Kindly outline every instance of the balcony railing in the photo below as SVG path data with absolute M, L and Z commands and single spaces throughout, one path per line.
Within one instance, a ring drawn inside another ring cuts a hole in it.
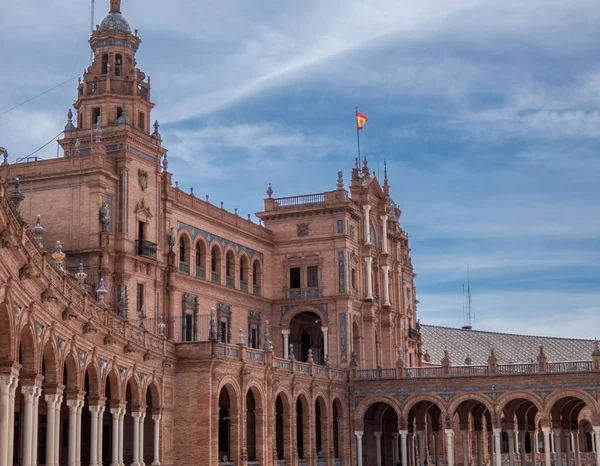
M 227 276 L 226 279 L 226 286 L 230 288 L 235 288 L 235 284 L 234 279 L 235 278 Z
M 259 296 L 261 295 L 261 291 L 260 286 L 254 285 L 253 288 L 253 293 L 255 296 Z
M 180 273 L 184 274 L 189 275 L 190 271 L 190 265 L 184 262 L 180 262 L 179 267 Z
M 198 278 L 205 279 L 205 269 L 202 267 L 198 267 L 197 265 L 196 270 L 196 277 Z
M 211 272 L 211 281 L 216 283 L 220 283 L 221 282 L 220 278 L 220 274 L 216 272 Z
M 396 379 L 396 369 L 385 369 L 379 368 L 375 369 L 359 370 L 357 372 L 357 376 L 359 380 L 375 380 Z
M 529 374 L 533 374 L 537 373 L 537 363 L 526 363 L 522 364 L 498 364 L 498 375 L 510 375 Z
M 549 362 L 547 365 L 547 371 L 550 373 L 567 373 L 588 372 L 592 370 L 592 361 L 575 361 L 573 362 Z
M 151 242 L 143 240 L 135 240 L 135 248 L 136 254 L 142 256 L 152 258 L 156 258 L 157 244 Z
M 442 378 L 442 367 L 417 367 L 415 368 L 406 368 L 405 373 L 407 378 Z
M 240 290 L 246 292 L 248 292 L 248 283 L 245 281 L 240 281 Z
M 314 194 L 279 198 L 274 199 L 274 205 L 275 209 L 287 207 L 291 207 L 312 204 L 325 203 L 325 193 Z

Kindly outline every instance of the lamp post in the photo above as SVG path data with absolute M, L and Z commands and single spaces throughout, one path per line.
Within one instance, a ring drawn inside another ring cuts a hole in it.
M 58 270 L 64 273 L 63 265 L 63 260 L 65 259 L 66 255 L 62 250 L 62 248 L 60 240 L 57 240 L 56 245 L 56 252 L 51 255 L 53 259 Z
M 75 275 L 76 280 L 77 278 L 78 285 L 80 289 L 84 289 L 85 280 L 89 274 L 85 273 L 84 268 L 82 263 L 80 263 L 79 269 L 77 273 Z
M 105 298 L 108 292 L 107 291 L 105 287 L 105 283 L 103 278 L 101 278 L 99 284 L 98 288 L 96 292 L 98 301 L 100 304 L 105 305 Z

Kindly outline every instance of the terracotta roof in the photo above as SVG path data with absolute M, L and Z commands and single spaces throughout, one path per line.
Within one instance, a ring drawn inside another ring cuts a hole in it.
M 421 325 L 422 346 L 423 354 L 427 350 L 431 357 L 431 364 L 439 364 L 444 354 L 444 349 L 448 350 L 453 365 L 464 365 L 465 357 L 470 356 L 473 365 L 486 364 L 492 348 L 500 364 L 536 362 L 536 358 L 539 353 L 539 346 L 543 345 L 545 354 L 549 362 L 576 361 L 590 361 L 595 341 L 589 340 L 535 336 L 500 333 L 425 325 Z

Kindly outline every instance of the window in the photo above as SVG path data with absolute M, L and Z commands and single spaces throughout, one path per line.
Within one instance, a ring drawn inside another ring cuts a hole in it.
M 116 106 L 116 118 L 117 120 L 122 117 L 123 110 L 122 106 L 118 106 L 117 108 Z
M 123 68 L 123 63 L 121 54 L 117 54 L 115 60 L 115 75 L 118 76 L 122 76 Z
M 228 337 L 227 326 L 227 322 L 225 321 L 221 321 L 220 326 L 220 342 L 223 343 L 228 343 L 227 339 Z
M 354 291 L 355 290 L 357 289 L 356 284 L 356 273 L 357 273 L 355 268 L 352 268 L 351 273 L 351 287 Z
M 145 130 L 145 116 L 143 112 L 139 112 L 138 117 L 138 128 L 141 130 Z
M 314 287 L 318 287 L 319 283 L 318 277 L 319 271 L 318 266 L 311 266 L 307 267 L 307 285 L 309 288 Z
M 180 239 L 179 248 L 179 258 L 180 262 L 186 262 L 186 252 L 185 243 L 183 239 L 183 238 Z
M 144 304 L 144 286 L 145 285 L 137 283 L 137 301 L 136 308 L 139 314 L 141 311 Z
M 100 120 L 101 116 L 101 108 L 97 107 L 93 107 L 95 108 L 92 108 L 91 125 L 97 125 Z
M 290 280 L 289 285 L 290 289 L 296 289 L 301 288 L 301 269 L 298 267 L 292 267 L 294 268 L 290 268 Z
M 193 316 L 190 314 L 185 313 L 184 318 L 184 341 L 193 341 Z
M 248 343 L 249 347 L 257 349 L 258 347 L 258 331 L 256 327 L 257 326 L 252 326 L 249 330 L 249 334 L 248 339 L 249 339 Z
M 100 74 L 106 75 L 108 72 L 108 54 L 104 54 L 102 57 L 102 73 Z

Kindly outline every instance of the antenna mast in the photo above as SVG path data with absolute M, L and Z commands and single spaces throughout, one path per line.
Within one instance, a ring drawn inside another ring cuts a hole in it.
M 91 0 L 91 16 L 90 27 L 90 31 L 92 34 L 94 30 L 94 26 L 95 6 L 95 0 Z M 93 52 L 91 49 L 90 54 L 90 63 L 92 63 L 93 59 Z
M 469 266 L 467 263 L 467 272 L 466 305 L 464 300 L 465 298 L 465 287 L 463 282 L 463 314 L 465 318 L 466 322 L 462 328 L 466 330 L 472 330 L 472 317 L 471 302 L 470 279 L 470 275 Z

